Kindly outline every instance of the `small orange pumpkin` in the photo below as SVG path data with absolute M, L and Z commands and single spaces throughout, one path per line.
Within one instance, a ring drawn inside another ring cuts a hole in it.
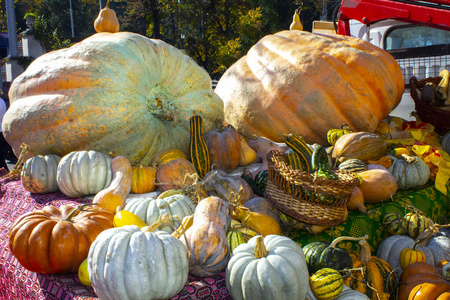
M 185 187 L 193 183 L 195 179 L 191 176 L 198 173 L 197 172 L 193 164 L 189 160 L 180 158 L 172 160 L 160 166 L 156 173 L 156 181 L 160 190 L 163 192 L 167 190 L 180 188 Z
M 96 31 L 96 32 L 100 33 L 101 32 L 107 32 L 114 33 L 119 31 L 120 26 L 115 11 L 109 8 L 109 3 L 110 5 L 111 0 L 107 0 L 106 7 L 102 9 L 99 13 L 99 14 L 94 23 L 94 27 Z
M 156 188 L 155 182 L 157 169 L 153 167 L 146 167 L 142 166 L 136 167 L 132 167 L 132 182 L 131 193 L 140 194 L 150 192 L 155 190 Z
M 87 256 L 90 246 L 96 238 L 102 231 L 113 227 L 113 220 L 114 214 L 110 212 L 80 205 L 76 208 L 71 205 L 62 205 L 59 209 L 52 205 L 48 205 L 41 209 L 29 212 L 24 214 L 17 219 L 11 228 L 9 235 L 9 247 L 12 253 L 17 259 L 22 266 L 28 270 L 41 274 L 53 274 L 76 273 L 80 265 Z

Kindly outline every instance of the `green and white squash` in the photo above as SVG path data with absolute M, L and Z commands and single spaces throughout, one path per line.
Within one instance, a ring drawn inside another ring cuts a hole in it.
M 135 224 L 106 230 L 99 234 L 95 241 L 91 245 L 88 256 L 88 263 L 89 277 L 93 288 L 97 296 L 103 300 L 167 299 L 179 293 L 183 288 L 188 278 L 188 255 L 185 247 L 180 240 L 163 231 L 157 231 L 153 232 L 145 231 L 145 226 L 141 231 Z
M 58 165 L 57 172 L 57 183 L 59 188 L 62 193 L 69 197 L 77 197 L 95 194 L 109 186 L 113 176 L 111 166 L 112 156 L 96 151 L 90 150 L 92 151 L 74 151 L 62 157 Z
M 124 210 L 134 213 L 148 225 L 155 223 L 161 215 L 168 214 L 171 216 L 178 216 L 178 219 L 174 218 L 172 219 L 173 225 L 167 222 L 162 224 L 158 229 L 169 233 L 171 233 L 180 226 L 181 220 L 185 217 L 193 214 L 195 210 L 195 206 L 189 196 L 181 194 L 177 194 L 162 198 L 155 198 L 147 196 L 133 198 L 126 203 Z
M 320 300 L 329 300 L 336 299 L 340 294 L 343 288 L 344 284 L 344 280 L 342 275 L 336 270 L 329 268 L 322 268 L 311 275 L 309 280 L 310 284 L 310 288 L 314 295 Z
M 276 235 L 269 235 L 265 237 L 257 236 L 250 239 L 247 244 L 242 244 L 234 249 L 226 269 L 226 286 L 231 295 L 234 300 L 252 299 L 267 300 L 304 300 L 309 288 L 309 276 L 304 255 L 301 247 L 288 237 Z
M 351 172 L 357 172 L 364 171 L 368 169 L 367 164 L 362 161 L 362 160 L 355 158 L 351 158 L 340 163 L 338 167 L 339 170 L 343 170 Z
M 420 158 L 416 156 L 410 156 L 402 155 L 401 157 L 397 157 L 390 154 L 386 155 L 392 159 L 392 164 L 387 168 L 389 172 L 393 175 L 397 183 L 398 189 L 404 189 L 417 188 L 421 187 L 427 183 L 430 177 L 430 170 L 427 164 Z
M 24 164 L 21 173 L 21 182 L 24 188 L 32 193 L 39 193 L 39 194 L 55 192 L 59 190 L 57 180 L 57 170 L 61 157 L 53 154 L 47 155 L 37 155 L 27 160 Z

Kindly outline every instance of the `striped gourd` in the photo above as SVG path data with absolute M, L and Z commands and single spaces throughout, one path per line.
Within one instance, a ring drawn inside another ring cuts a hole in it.
M 240 231 L 233 229 L 231 229 L 227 231 L 227 238 L 230 250 L 230 252 L 234 252 L 232 251 L 241 244 L 246 243 L 245 239 L 244 239 L 243 235 Z
M 307 166 L 297 153 L 293 149 L 289 148 L 285 153 L 287 156 L 288 162 L 292 169 L 295 170 L 305 171 L 307 170 Z
M 203 178 L 206 173 L 210 171 L 210 160 L 209 151 L 203 136 L 202 117 L 195 115 L 190 118 L 190 133 L 189 156 L 190 160 L 194 166 L 200 178 Z
M 337 298 L 341 292 L 343 288 L 344 282 L 343 276 L 336 270 L 331 268 L 322 268 L 314 273 L 310 278 L 310 287 L 313 293 L 317 299 L 322 300 L 329 300 Z
M 339 180 L 338 176 L 334 174 L 332 170 L 330 169 L 329 164 L 328 155 L 324 147 L 317 144 L 315 144 L 311 159 L 311 168 L 313 172 L 316 172 L 317 176 L 319 176 L 334 180 Z
M 412 213 L 408 213 L 403 217 L 402 224 L 405 229 L 406 229 L 407 233 L 411 238 L 415 239 L 419 234 L 427 229 L 432 225 L 432 221 L 429 218 L 422 214 L 415 212 L 410 212 Z
M 399 259 L 400 265 L 404 271 L 409 265 L 410 265 L 417 262 L 426 262 L 426 258 L 425 254 L 421 249 L 417 249 L 416 247 L 418 242 L 416 242 L 413 246 L 412 248 L 407 247 L 403 249 L 400 253 Z
M 343 124 L 341 128 L 339 129 L 335 128 L 331 129 L 327 132 L 327 141 L 328 141 L 330 145 L 334 145 L 337 140 L 342 136 L 348 133 L 353 132 L 347 124 Z
M 403 227 L 402 219 L 403 219 L 398 213 L 394 212 L 388 212 L 384 214 L 382 221 L 382 223 L 385 229 L 389 234 L 394 235 L 402 235 L 406 233 L 406 231 L 405 227 Z
M 366 171 L 368 168 L 366 163 L 365 163 L 361 160 L 356 158 L 352 158 L 352 159 L 345 160 L 345 161 L 339 164 L 338 168 L 339 170 L 343 170 L 351 172 L 355 172 Z
M 350 251 L 349 253 L 353 261 L 353 267 L 351 270 L 351 276 L 346 277 L 345 281 L 343 282 L 351 288 L 360 292 L 368 296 L 369 299 L 375 300 L 379 300 L 381 296 L 383 296 L 395 293 L 396 281 L 396 277 L 390 264 L 386 261 L 378 257 L 371 255 L 371 249 L 369 244 L 364 240 L 358 242 L 360 246 L 360 251 L 359 255 L 354 251 Z
M 311 172 L 311 160 L 313 151 L 312 150 L 306 142 L 303 137 L 300 136 L 294 133 L 289 134 L 285 136 L 285 141 L 287 145 L 297 153 L 302 161 L 302 165 L 305 165 L 306 169 L 304 169 L 304 171 L 309 172 Z
M 268 175 L 268 170 L 266 169 L 257 173 L 254 180 L 257 187 L 264 192 L 266 188 L 266 184 Z

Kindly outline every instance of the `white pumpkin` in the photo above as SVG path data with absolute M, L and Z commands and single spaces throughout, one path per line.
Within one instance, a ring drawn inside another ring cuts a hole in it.
M 296 243 L 288 237 L 276 235 L 269 235 L 265 237 L 259 236 L 252 237 L 247 243 L 240 245 L 234 249 L 226 269 L 226 284 L 229 292 L 234 300 L 246 299 L 271 300 L 275 299 L 280 300 L 284 299 L 289 300 L 304 300 L 309 288 L 309 274 L 302 248 Z
M 127 225 L 106 230 L 99 234 L 91 246 L 88 255 L 88 263 L 89 277 L 93 288 L 97 296 L 103 300 L 135 300 L 166 299 L 178 294 L 183 288 L 187 281 L 188 275 L 188 253 L 182 242 L 164 231 L 145 232 L 134 225 Z
M 387 261 L 395 271 L 398 279 L 403 271 L 400 265 L 399 259 L 401 251 L 406 248 L 412 248 L 415 242 L 415 240 L 405 235 L 392 235 L 381 242 L 377 249 L 376 256 L 381 259 Z M 421 250 L 424 252 L 426 258 L 426 262 L 436 267 L 441 260 L 450 258 L 450 238 L 443 236 L 435 236 L 421 242 L 417 245 L 416 249 Z
M 21 173 L 21 182 L 25 189 L 33 193 L 48 193 L 55 192 L 59 190 L 56 177 L 57 177 L 57 168 L 60 161 L 61 157 L 57 155 L 50 154 L 48 155 L 37 155 L 33 157 L 28 159 L 24 164 Z
M 195 210 L 195 206 L 188 195 L 177 194 L 162 198 L 154 198 L 146 196 L 132 198 L 125 206 L 124 210 L 129 211 L 135 214 L 140 218 L 148 225 L 155 223 L 158 220 L 159 216 L 167 213 L 171 216 L 178 216 L 180 221 L 186 216 L 192 215 Z M 176 218 L 172 220 L 174 226 L 168 223 L 161 225 L 158 229 L 166 232 L 171 233 L 181 224 Z
M 77 197 L 95 194 L 108 187 L 112 179 L 111 161 L 112 157 L 106 154 L 96 151 L 74 151 L 62 157 L 58 165 L 57 174 L 57 181 L 60 191 L 68 197 Z

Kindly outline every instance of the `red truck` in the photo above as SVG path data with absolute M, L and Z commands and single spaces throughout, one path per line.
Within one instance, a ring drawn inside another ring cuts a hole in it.
M 400 104 L 391 114 L 407 119 L 411 119 L 410 112 L 414 110 L 414 102 L 411 98 L 409 90 L 409 79 L 413 76 L 419 79 L 437 76 L 444 69 L 450 70 L 450 0 L 428 0 L 424 1 L 412 0 L 342 0 L 333 12 L 333 23 L 338 34 L 353 36 L 361 38 L 390 52 L 401 66 L 406 88 L 405 93 Z

